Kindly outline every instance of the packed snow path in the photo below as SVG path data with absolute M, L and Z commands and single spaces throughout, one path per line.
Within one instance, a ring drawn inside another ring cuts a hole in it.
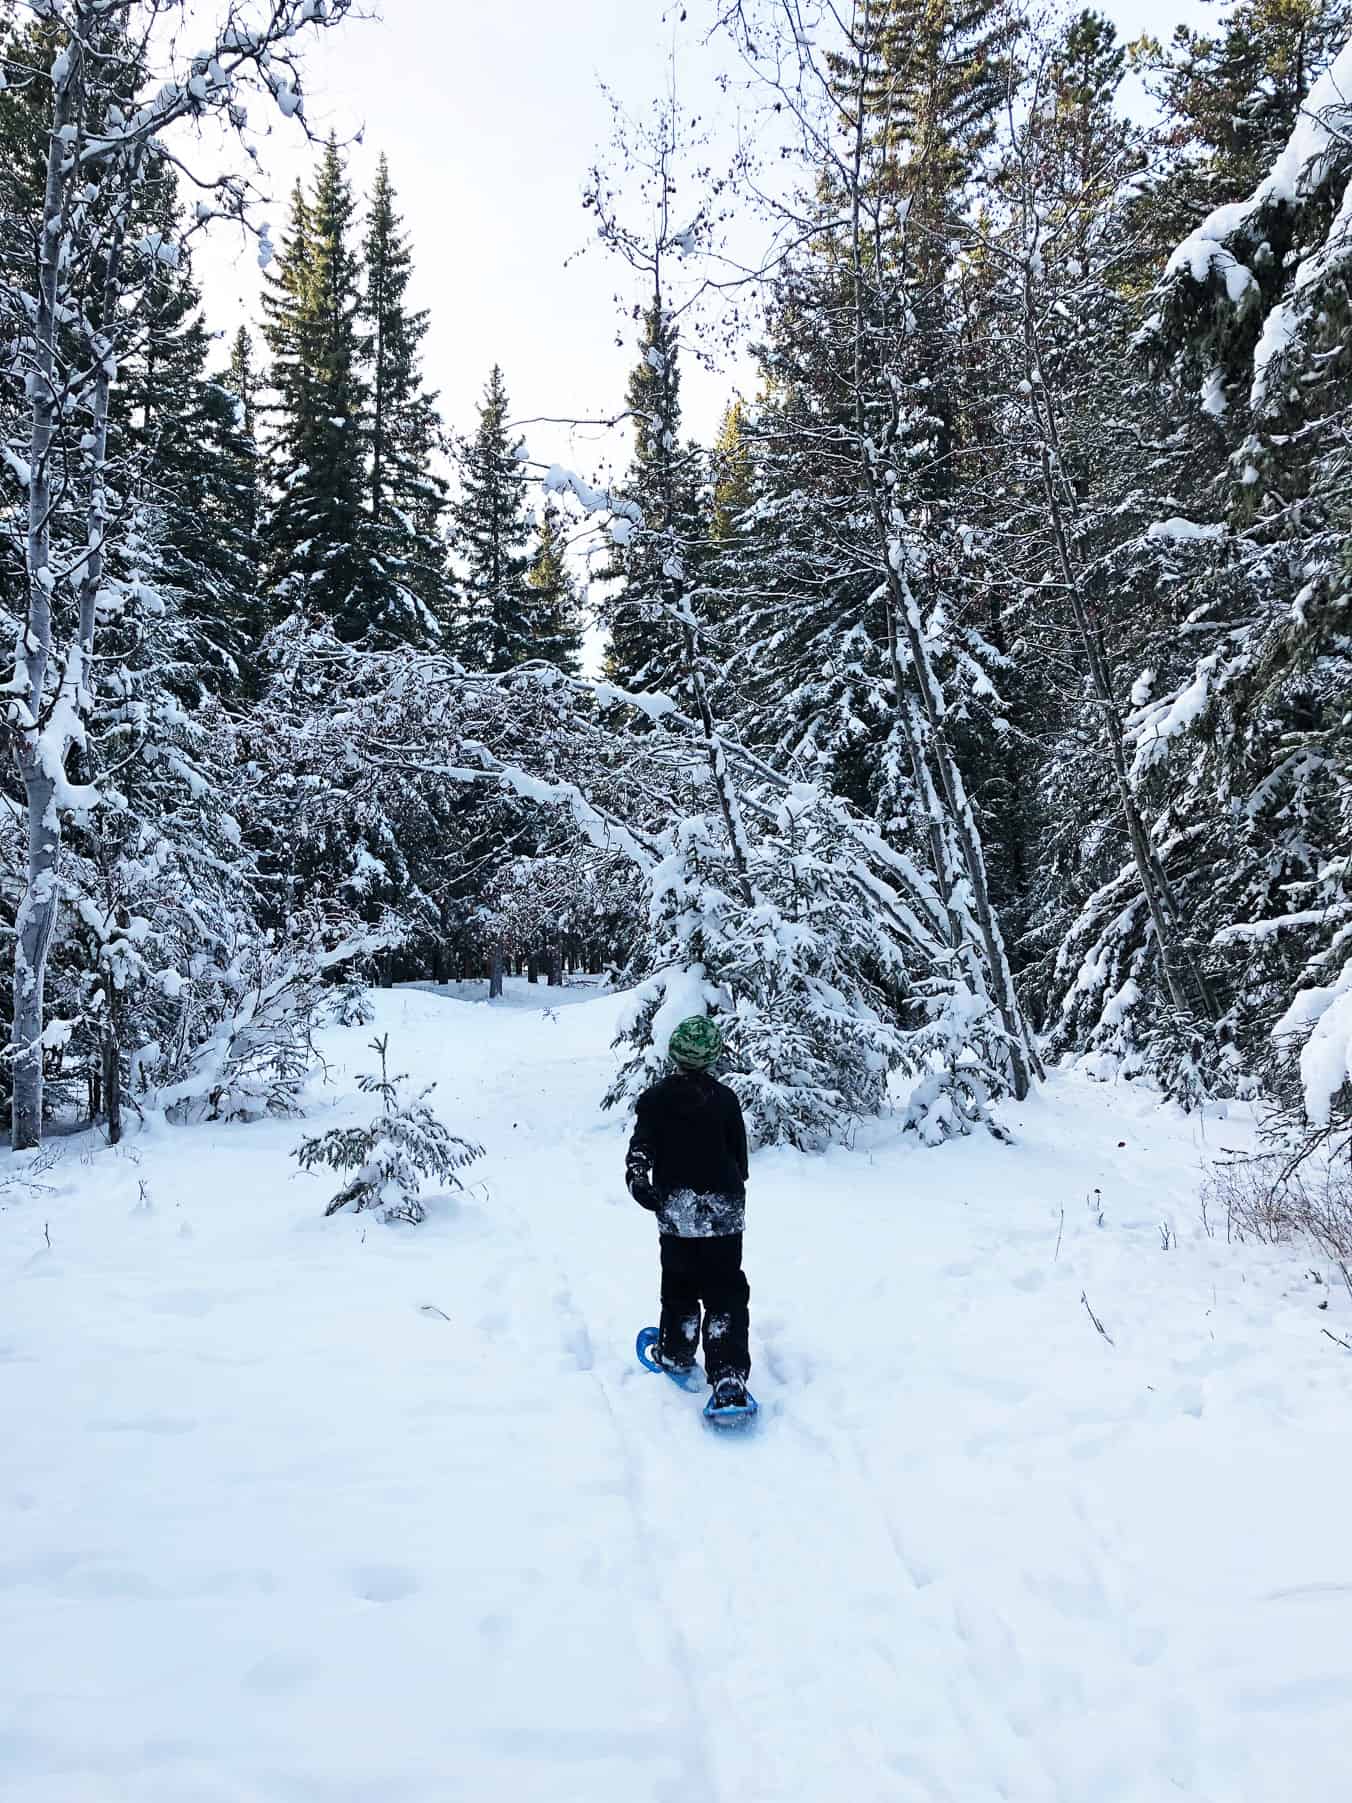
M 1019 1141 L 917 1149 L 880 1126 L 869 1149 L 754 1159 L 748 1251 L 760 1424 L 744 1437 L 711 1434 L 694 1399 L 636 1367 L 634 1331 L 655 1315 L 655 1230 L 621 1187 L 623 1122 L 599 1112 L 616 1000 L 541 1010 L 542 991 L 490 1006 L 405 990 L 379 997 L 376 1028 L 331 1035 L 332 1087 L 318 1090 L 310 1128 L 366 1114 L 352 1087 L 373 1029 L 390 1030 L 396 1067 L 435 1077 L 444 1118 L 489 1148 L 466 1193 L 415 1231 L 320 1215 L 329 1188 L 288 1163 L 298 1124 L 144 1131 L 119 1155 L 72 1140 L 38 1192 L 0 1191 L 0 1404 L 7 1448 L 0 1483 L 0 1794 L 10 1803 L 856 1803 L 1165 1803 L 1265 1803 L 1343 1795 L 1352 1688 L 1352 1540 L 1347 1531 L 1352 1361 L 1321 1329 L 1348 1336 L 1352 1300 L 1311 1262 L 1206 1236 L 1195 1203 L 1203 1146 L 1233 1142 L 1239 1126 L 1188 1123 L 1132 1094 L 1061 1078 L 1011 1119 Z

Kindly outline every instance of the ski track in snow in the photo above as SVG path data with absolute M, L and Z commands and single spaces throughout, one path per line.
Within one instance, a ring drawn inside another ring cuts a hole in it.
M 742 1435 L 710 1433 L 694 1399 L 637 1367 L 632 1340 L 656 1312 L 656 1232 L 622 1190 L 623 1120 L 598 1112 L 618 1004 L 515 986 L 494 1006 L 408 989 L 376 996 L 377 1026 L 329 1036 L 334 1081 L 301 1124 L 145 1130 L 118 1154 L 72 1138 L 37 1193 L 0 1189 L 0 1408 L 8 1451 L 0 1477 L 0 1795 L 11 1803 L 705 1803 L 1167 1803 L 1263 1803 L 1342 1795 L 1352 1695 L 1352 1548 L 1345 1528 L 1352 1359 L 1319 1330 L 1351 1338 L 1352 1297 L 1321 1261 L 1206 1236 L 1195 1204 L 1204 1153 L 1244 1140 L 1245 1122 L 1187 1121 L 1138 1094 L 1061 1075 L 1009 1119 L 1018 1139 L 920 1150 L 880 1123 L 854 1151 L 754 1158 L 747 1241 L 759 1423 Z M 367 1112 L 351 1081 L 387 1028 L 398 1068 L 437 1080 L 440 1112 L 488 1153 L 419 1231 L 321 1216 L 328 1188 L 287 1160 L 300 1135 Z

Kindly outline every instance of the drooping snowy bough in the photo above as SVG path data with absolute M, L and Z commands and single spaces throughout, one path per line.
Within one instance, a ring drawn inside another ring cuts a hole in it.
M 657 694 L 634 695 L 536 663 L 499 675 L 468 673 L 449 659 L 412 652 L 356 655 L 331 640 L 313 642 L 312 655 L 322 664 L 344 753 L 366 760 L 373 772 L 511 795 L 567 825 L 571 858 L 601 867 L 618 857 L 637 875 L 642 900 L 622 978 L 637 993 L 620 1035 L 628 1055 L 606 1099 L 613 1104 L 635 1093 L 663 1064 L 666 1034 L 682 1014 L 708 1010 L 719 1019 L 730 1045 L 729 1080 L 741 1095 L 757 1142 L 821 1147 L 897 1100 L 906 1123 L 930 1142 L 993 1120 L 991 1106 L 1009 1087 L 1007 1052 L 998 1015 L 951 954 L 942 903 L 927 876 L 842 800 L 809 783 L 789 780 L 734 739 L 716 734 L 712 760 L 703 725 Z M 727 835 L 722 800 L 731 795 L 741 826 L 736 856 Z

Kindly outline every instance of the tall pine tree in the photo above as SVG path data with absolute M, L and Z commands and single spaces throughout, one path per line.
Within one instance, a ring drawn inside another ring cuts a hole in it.
M 537 543 L 527 579 L 533 594 L 533 636 L 537 648 L 534 655 L 553 663 L 571 675 L 580 673 L 583 629 L 576 579 L 568 566 L 563 521 L 557 506 L 546 502 L 537 529 Z
M 496 364 L 489 375 L 474 437 L 461 440 L 458 457 L 461 492 L 452 512 L 455 532 L 453 547 L 462 568 L 453 645 L 470 668 L 501 672 L 535 656 L 534 599 L 527 575 L 529 533 L 521 443 L 510 436 L 508 395 L 502 370 Z
M 680 447 L 681 379 L 678 330 L 673 319 L 655 300 L 644 310 L 638 358 L 625 393 L 634 429 L 634 451 L 621 496 L 639 507 L 645 524 L 636 530 L 628 520 L 617 521 L 615 553 L 602 578 L 616 584 L 603 609 L 610 638 L 603 666 L 608 679 L 629 690 L 677 691 L 683 654 L 681 630 L 666 605 L 673 589 L 668 566 L 681 564 L 686 588 L 695 582 L 706 531 L 699 498 L 703 462 L 697 449 Z
M 367 526 L 363 572 L 367 613 L 372 629 L 383 635 L 426 643 L 438 641 L 448 620 L 448 575 L 441 521 L 447 505 L 447 484 L 432 466 L 442 434 L 434 395 L 425 392 L 420 369 L 420 349 L 428 328 L 428 313 L 409 309 L 406 294 L 412 274 L 412 255 L 398 215 L 386 157 L 381 156 L 371 197 L 364 249 L 366 288 L 361 310 L 370 352 L 368 433 Z
M 337 140 L 329 138 L 310 197 L 297 185 L 287 234 L 264 296 L 265 334 L 273 359 L 269 380 L 278 397 L 270 448 L 276 489 L 267 525 L 268 561 L 276 611 L 327 620 L 345 640 L 363 639 L 373 625 L 362 567 L 362 532 L 366 491 L 364 418 L 368 395 L 362 369 L 368 346 L 362 327 L 361 266 L 353 245 L 355 206 Z

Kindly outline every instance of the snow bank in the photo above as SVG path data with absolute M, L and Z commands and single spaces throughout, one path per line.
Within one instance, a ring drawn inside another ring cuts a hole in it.
M 1137 1092 L 1062 1075 L 1010 1116 L 1015 1145 L 978 1136 L 925 1152 L 881 1122 L 851 1151 L 753 1158 L 746 1245 L 760 1426 L 752 1439 L 716 1440 L 699 1422 L 700 1401 L 637 1368 L 633 1336 L 657 1308 L 656 1230 L 623 1191 L 624 1119 L 599 1113 L 621 999 L 503 1010 L 405 990 L 377 993 L 371 1025 L 323 1035 L 330 1079 L 313 1090 L 310 1123 L 135 1129 L 118 1155 L 83 1137 L 0 1193 L 0 1414 L 6 1429 L 0 1629 L 11 1728 L 0 1740 L 4 1803 L 509 1799 L 515 1803 L 657 1803 L 657 1799 L 1016 1803 L 1259 1803 L 1343 1795 L 1352 1652 L 1347 1622 L 1348 1357 L 1323 1335 L 1352 1336 L 1352 1299 L 1282 1254 L 1206 1236 L 1193 1191 L 1215 1124 L 1183 1120 Z M 322 1216 L 332 1180 L 296 1173 L 289 1153 L 303 1132 L 367 1121 L 372 1104 L 354 1088 L 374 1031 L 435 1096 L 448 1125 L 488 1148 L 464 1196 L 433 1199 L 418 1230 Z

